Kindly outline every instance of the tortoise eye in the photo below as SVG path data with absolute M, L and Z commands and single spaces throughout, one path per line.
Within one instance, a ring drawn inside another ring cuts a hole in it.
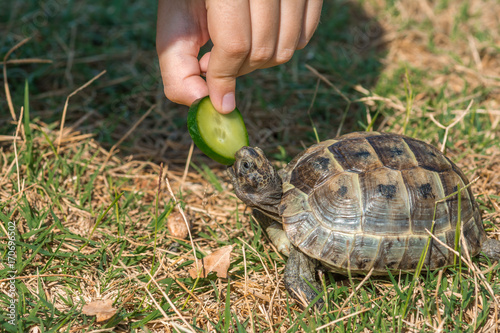
M 252 164 L 252 163 L 247 161 L 243 161 L 240 166 L 241 166 L 242 171 L 247 171 L 251 168 Z

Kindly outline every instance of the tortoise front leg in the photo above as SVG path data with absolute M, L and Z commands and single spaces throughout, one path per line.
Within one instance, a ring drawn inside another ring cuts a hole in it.
M 482 251 L 490 260 L 495 261 L 500 261 L 500 241 L 492 239 L 486 239 L 482 246 Z
M 284 278 L 285 287 L 292 297 L 298 301 L 301 305 L 305 307 L 315 299 L 319 295 L 314 289 L 318 291 L 322 290 L 321 284 L 316 279 L 316 264 L 315 260 L 308 257 L 294 247 L 292 246 L 288 260 L 285 267 Z M 315 305 L 319 310 L 324 305 L 324 301 L 321 297 L 316 303 Z M 307 280 L 310 284 L 306 283 Z M 312 285 L 315 289 L 311 288 Z
M 290 249 L 292 246 L 283 228 L 281 223 L 279 223 L 263 213 L 256 209 L 253 209 L 253 217 L 261 226 L 266 232 L 269 237 L 271 241 L 279 252 L 289 257 Z

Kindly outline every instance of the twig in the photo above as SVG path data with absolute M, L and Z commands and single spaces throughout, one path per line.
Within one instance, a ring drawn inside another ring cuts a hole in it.
M 189 327 L 190 325 L 180 312 L 175 306 L 168 296 L 163 290 L 150 273 L 145 267 L 141 265 L 146 273 L 148 274 L 150 278 L 150 282 L 153 282 L 172 308 L 184 323 Z M 159 311 L 162 313 L 166 320 L 170 318 L 168 316 L 163 309 L 157 302 L 153 296 L 150 292 L 147 287 L 146 283 L 143 287 L 146 291 L 150 297 L 150 298 L 154 303 Z M 194 332 L 191 328 L 189 331 L 194 333 Z M 137 277 L 136 278 L 138 281 Z
M 255 253 L 259 258 L 261 262 L 262 266 L 263 266 L 270 281 L 272 281 L 272 279 L 267 267 L 264 263 L 264 262 L 259 252 L 256 250 L 249 244 L 240 237 L 237 237 L 237 239 L 241 241 L 243 243 Z
M 78 276 L 67 274 L 42 274 L 38 275 L 18 276 L 13 279 L 18 280 L 25 279 L 43 277 L 67 277 L 80 279 L 84 280 L 93 285 L 95 285 L 94 281 L 89 280 L 86 278 Z M 0 283 L 12 280 L 12 278 L 8 278 L 6 279 L 2 279 L 1 278 Z
M 434 293 L 434 297 L 436 300 L 436 310 L 437 320 L 439 324 L 439 326 L 441 326 L 443 322 L 439 309 L 439 299 L 440 301 L 439 294 L 439 288 L 441 284 L 443 273 L 443 269 L 440 269 L 438 275 L 438 279 L 436 284 L 436 288 Z
M 247 263 L 245 249 L 245 245 L 242 245 L 242 249 L 244 268 L 244 275 L 245 279 L 244 288 L 244 297 L 246 308 L 247 306 L 248 313 L 251 313 L 251 311 L 247 296 L 248 292 L 248 282 Z M 254 323 L 253 316 L 250 316 L 250 319 L 251 331 L 255 331 L 254 327 Z
M 13 142 L 15 159 L 15 163 L 17 172 L 18 190 L 19 193 L 22 193 L 20 182 L 20 175 L 19 164 L 17 148 L 16 142 L 18 137 L 21 124 L 23 117 L 23 115 L 24 107 L 21 107 L 20 116 L 17 126 L 15 136 L 15 138 Z
M 3 62 L 3 67 L 4 87 L 7 101 L 12 118 L 15 121 L 17 121 L 14 109 L 10 92 L 10 89 L 8 84 L 7 71 L 7 60 L 10 55 L 17 49 L 26 43 L 32 38 L 28 37 L 21 41 L 9 50 L 4 57 Z
M 11 141 L 12 141 L 19 138 L 19 137 L 8 135 L 0 135 L 0 142 Z
M 20 190 L 17 192 L 7 197 L 5 201 L 7 201 L 16 196 L 17 195 L 19 195 L 31 188 L 39 185 L 37 184 L 33 184 L 29 186 Z
M 475 62 L 477 70 L 480 72 L 484 69 L 483 68 L 481 58 L 476 46 L 476 44 L 473 36 L 469 34 L 468 37 L 469 48 L 470 48 L 474 62 Z
M 351 103 L 351 102 L 348 97 L 345 96 L 334 84 L 323 75 L 319 73 L 316 69 L 311 66 L 307 64 L 305 64 L 305 67 L 318 77 L 320 79 L 335 90 L 335 92 L 343 98 L 347 103 Z
M 192 236 L 190 226 L 185 213 L 182 207 L 178 201 L 177 200 L 174 194 L 170 185 L 170 183 L 167 176 L 165 176 L 165 181 L 169 193 L 173 199 L 175 204 L 181 215 L 182 216 L 187 228 L 192 249 L 195 262 L 196 271 L 199 272 L 200 270 L 199 263 L 196 254 L 196 250 Z
M 342 321 L 351 317 L 356 316 L 360 314 L 368 311 L 372 309 L 370 308 L 366 308 L 361 310 L 350 314 L 321 326 L 317 328 L 316 327 L 316 331 L 319 331 L 327 327 L 332 326 L 338 322 Z
M 314 94 L 307 112 L 309 119 L 313 128 L 313 129 L 317 143 L 319 143 L 320 142 L 316 126 L 315 125 L 310 113 L 314 105 L 317 95 L 319 87 L 320 81 L 320 79 L 318 78 L 314 93 Z
M 446 248 L 462 260 L 464 263 L 471 271 L 479 276 L 487 290 L 489 291 L 493 301 L 495 303 L 495 307 L 497 307 L 499 302 L 495 299 L 495 294 L 491 286 L 487 281 L 485 277 L 481 272 L 473 263 L 468 261 L 465 256 L 460 256 L 460 254 L 442 241 L 433 234 L 426 228 L 425 229 L 425 230 L 429 235 L 431 237 L 438 243 Z
M 443 125 L 435 119 L 433 113 L 429 114 L 430 119 L 439 127 L 443 129 L 445 129 L 445 134 L 443 140 L 443 142 L 441 148 L 441 152 L 443 152 L 444 154 L 447 139 L 449 131 L 449 129 L 453 127 L 460 121 L 468 114 L 473 103 L 473 100 L 471 100 L 466 110 L 451 123 L 450 125 L 446 126 Z
M 126 139 L 151 112 L 155 107 L 157 105 L 153 104 L 140 118 L 138 121 L 136 121 L 132 127 L 114 144 L 108 153 L 105 160 L 102 165 L 105 166 L 109 160 L 116 148 L 118 146 Z
M 63 111 L 61 123 L 59 136 L 57 146 L 57 153 L 59 153 L 60 147 L 62 140 L 63 131 L 64 127 L 67 110 L 70 98 L 88 86 L 93 82 L 106 73 L 106 70 L 103 70 L 103 71 L 90 80 L 86 83 L 74 91 L 71 94 L 70 93 L 66 99 Z
M 191 144 L 189 150 L 183 175 L 181 181 L 179 189 L 182 191 L 183 186 L 187 177 L 188 172 L 190 163 L 191 160 L 194 147 L 194 142 L 191 142 Z
M 344 302 L 340 308 L 340 311 L 342 311 L 349 301 L 369 278 L 372 274 L 374 270 L 373 266 L 370 270 L 360 283 L 350 295 Z
M 33 64 L 40 63 L 49 64 L 53 63 L 53 61 L 48 59 L 32 58 L 26 58 L 22 59 L 14 59 L 5 61 L 3 64 L 14 64 L 18 65 L 23 64 Z

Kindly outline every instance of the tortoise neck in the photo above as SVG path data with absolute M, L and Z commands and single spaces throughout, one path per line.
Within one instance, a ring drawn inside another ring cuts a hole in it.
M 253 207 L 260 212 L 270 218 L 280 223 L 282 222 L 281 216 L 279 214 L 277 206 L 266 206 L 264 207 Z

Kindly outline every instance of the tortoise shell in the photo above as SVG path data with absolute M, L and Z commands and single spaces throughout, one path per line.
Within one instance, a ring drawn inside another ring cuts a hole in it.
M 278 209 L 283 221 L 283 227 L 290 241 L 307 255 L 318 260 L 333 271 L 361 273 L 373 270 L 374 274 L 386 274 L 388 269 L 410 271 L 415 269 L 428 240 L 430 230 L 444 244 L 454 249 L 457 223 L 460 219 L 464 237 L 471 256 L 478 254 L 486 237 L 478 208 L 471 191 L 466 177 L 458 167 L 433 146 L 415 139 L 399 135 L 374 132 L 361 132 L 346 135 L 314 145 L 293 159 L 283 171 L 283 196 Z M 425 262 L 428 268 L 435 269 L 453 263 L 453 253 L 432 238 Z

